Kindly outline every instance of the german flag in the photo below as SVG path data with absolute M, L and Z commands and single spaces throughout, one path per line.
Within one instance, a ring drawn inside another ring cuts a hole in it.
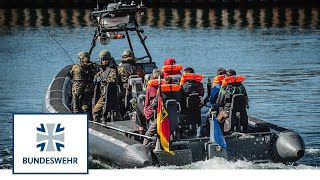
M 174 155 L 173 151 L 170 151 L 169 143 L 170 141 L 170 124 L 168 116 L 168 113 L 163 103 L 162 97 L 161 86 L 160 84 L 159 86 L 158 93 L 158 98 L 157 117 L 157 132 L 160 137 L 160 143 L 164 150 L 169 153 L 173 155 Z

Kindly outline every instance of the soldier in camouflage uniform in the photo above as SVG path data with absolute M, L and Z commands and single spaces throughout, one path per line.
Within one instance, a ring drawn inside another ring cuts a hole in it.
M 93 117 L 94 121 L 99 122 L 103 122 L 106 115 L 104 114 L 103 113 L 103 108 L 107 108 L 106 97 L 108 92 L 107 92 L 106 88 L 109 84 L 110 85 L 114 87 L 119 84 L 119 79 L 120 79 L 115 65 L 109 63 L 109 62 L 114 60 L 111 56 L 110 52 L 106 50 L 102 50 L 99 54 L 99 58 L 101 61 L 101 68 L 100 68 L 98 73 L 95 75 L 94 80 L 96 86 L 95 91 L 95 96 L 93 100 L 94 103 L 96 99 L 100 99 L 94 104 L 93 111 Z M 118 112 L 116 112 L 116 116 L 117 120 L 121 120 L 122 118 L 121 114 Z M 119 104 L 111 104 L 107 106 L 110 107 L 110 105 L 115 106 L 119 106 Z M 114 102 L 107 102 L 108 103 L 119 103 L 113 98 Z M 117 96 L 116 99 L 118 98 Z
M 71 69 L 70 73 L 72 77 L 72 112 L 77 113 L 87 113 L 91 114 L 91 101 L 93 94 L 94 87 L 93 80 L 94 76 L 96 73 L 97 66 L 96 64 L 91 62 L 90 60 L 90 56 L 88 52 L 79 52 L 78 55 L 78 60 L 79 60 L 78 64 L 73 65 L 72 69 Z
M 142 69 L 136 64 L 136 60 L 135 60 L 133 52 L 130 50 L 125 50 L 122 55 L 122 64 L 121 62 L 118 68 L 119 76 L 120 74 L 122 84 L 124 89 L 126 89 L 128 86 L 128 80 L 130 75 L 138 75 L 142 78 L 144 77 L 144 73 Z
M 128 108 L 127 106 L 128 102 L 131 98 L 130 91 L 131 91 L 128 86 L 128 82 L 129 76 L 133 75 L 137 75 L 142 78 L 142 82 L 143 81 L 145 73 L 144 73 L 143 69 L 139 67 L 136 63 L 133 52 L 130 50 L 125 50 L 122 55 L 122 64 L 121 62 L 118 68 L 118 71 L 121 79 L 122 87 L 121 86 L 122 95 L 121 95 L 123 100 L 122 107 L 123 105 L 126 109 Z

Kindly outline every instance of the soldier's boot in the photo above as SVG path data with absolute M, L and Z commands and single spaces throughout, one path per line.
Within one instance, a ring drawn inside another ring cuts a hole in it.
M 101 123 L 102 124 L 106 124 L 106 119 L 107 118 L 103 117 L 100 119 Z
M 93 121 L 96 122 L 100 123 L 101 121 L 101 116 L 97 115 L 98 114 L 93 114 Z

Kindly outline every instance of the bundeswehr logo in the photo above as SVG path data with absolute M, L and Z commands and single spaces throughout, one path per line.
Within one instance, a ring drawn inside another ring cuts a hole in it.
M 56 151 L 61 151 L 61 148 L 64 148 L 64 127 L 61 127 L 61 123 L 55 124 L 45 124 L 45 126 L 42 122 L 40 125 L 41 126 L 37 128 L 37 148 L 40 148 L 40 151 L 49 151 L 53 151 L 58 150 Z M 46 129 L 45 127 L 46 125 Z M 46 146 L 46 150 L 45 148 Z
M 88 174 L 88 114 L 76 114 L 72 113 L 68 114 L 60 114 L 56 113 L 52 114 L 47 114 L 13 114 L 13 174 L 58 174 L 62 173 L 83 174 Z

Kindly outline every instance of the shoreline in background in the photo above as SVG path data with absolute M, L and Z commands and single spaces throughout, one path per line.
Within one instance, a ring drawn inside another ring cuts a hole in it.
M 315 7 L 319 7 L 320 1 L 316 0 L 307 0 L 309 1 L 301 0 L 143 0 L 143 3 L 148 7 L 258 7 L 288 6 L 297 6 L 304 7 L 308 6 Z M 0 8 L 12 8 L 31 7 L 38 8 L 43 7 L 41 8 L 48 7 L 84 7 L 84 6 L 93 8 L 97 6 L 96 1 L 90 0 L 51 0 L 47 1 L 39 0 L 0 0 Z M 115 0 L 98 0 L 100 6 L 104 5 L 107 3 L 111 3 Z M 140 3 L 140 0 L 136 0 L 137 3 Z M 130 2 L 130 0 L 127 1 Z

